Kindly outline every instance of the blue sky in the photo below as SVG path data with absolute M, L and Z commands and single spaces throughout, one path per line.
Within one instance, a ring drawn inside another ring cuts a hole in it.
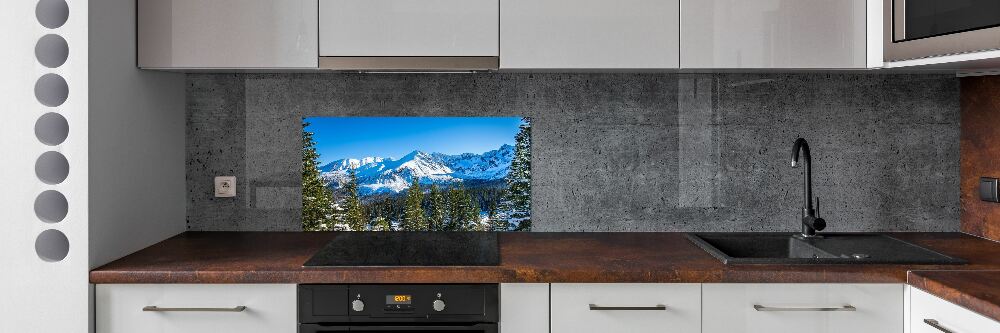
M 317 151 L 320 155 L 320 165 L 324 165 L 332 161 L 345 158 L 359 158 L 373 156 L 397 159 L 415 150 L 431 153 L 435 152 L 449 154 L 472 153 L 481 153 L 498 148 L 504 144 L 512 144 L 522 122 L 520 117 L 309 117 L 302 120 L 311 124 L 305 130 L 314 133 Z

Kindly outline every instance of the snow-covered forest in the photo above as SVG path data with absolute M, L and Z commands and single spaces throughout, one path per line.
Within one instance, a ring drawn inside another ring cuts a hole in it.
M 321 165 L 313 133 L 307 130 L 309 123 L 303 123 L 303 158 L 302 162 L 303 230 L 314 231 L 530 231 L 531 129 L 530 118 L 523 118 L 513 145 L 503 145 L 494 150 L 479 154 L 468 153 L 453 155 L 415 151 L 401 158 L 369 157 L 358 159 L 344 159 Z

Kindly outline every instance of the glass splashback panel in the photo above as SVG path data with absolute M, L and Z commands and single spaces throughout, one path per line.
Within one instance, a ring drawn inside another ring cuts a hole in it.
M 531 231 L 531 120 L 525 117 L 309 117 L 303 119 L 302 145 L 302 212 L 303 230 L 310 231 Z

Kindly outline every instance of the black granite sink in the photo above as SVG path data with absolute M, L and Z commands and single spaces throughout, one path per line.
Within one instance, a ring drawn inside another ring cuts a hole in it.
M 842 233 L 825 234 L 816 238 L 801 238 L 792 233 L 690 233 L 686 236 L 694 243 L 727 265 L 734 264 L 966 264 L 964 260 L 943 254 L 889 236 L 878 234 Z

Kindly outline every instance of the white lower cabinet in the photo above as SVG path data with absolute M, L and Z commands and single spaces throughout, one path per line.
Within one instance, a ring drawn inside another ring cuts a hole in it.
M 502 283 L 500 287 L 500 323 L 499 328 L 501 333 L 549 333 L 549 283 Z
M 218 333 L 225 332 L 258 333 L 297 333 L 296 288 L 293 284 L 100 284 L 96 288 L 96 332 L 101 333 Z
M 835 333 L 844 332 L 903 333 L 904 308 L 903 303 L 905 286 L 900 284 L 703 284 L 703 333 L 762 333 L 766 332 Z
M 577 284 L 563 283 L 551 285 L 551 333 L 620 332 L 640 333 L 649 332 L 696 333 L 701 332 L 701 284 Z
M 608 332 L 737 333 L 793 332 L 808 333 L 870 332 L 875 333 L 961 333 L 1000 332 L 1000 323 L 920 290 L 899 284 L 662 284 L 516 283 L 501 285 L 501 333 L 604 333 Z M 217 333 L 224 332 L 259 333 L 297 333 L 297 312 L 296 286 L 292 284 L 98 284 L 96 288 L 96 333 Z
M 909 287 L 910 297 L 909 333 L 940 333 L 944 332 L 957 333 L 973 333 L 1000 332 L 1000 323 L 942 299 L 916 288 Z

